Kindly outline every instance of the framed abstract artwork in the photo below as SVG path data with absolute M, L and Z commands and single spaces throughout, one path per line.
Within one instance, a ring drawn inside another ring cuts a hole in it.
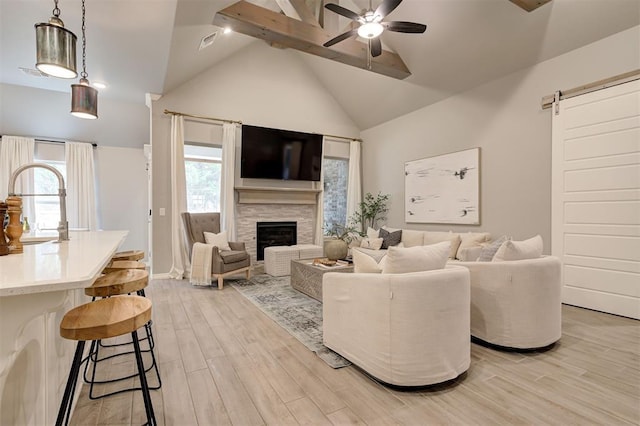
M 432 223 L 480 225 L 479 193 L 480 173 L 479 167 L 480 147 L 466 150 L 405 162 L 405 223 Z

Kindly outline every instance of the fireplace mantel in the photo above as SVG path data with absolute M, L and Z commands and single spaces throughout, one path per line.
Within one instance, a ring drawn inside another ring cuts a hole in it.
M 241 187 L 235 187 L 235 190 L 238 191 L 238 203 L 243 204 L 301 204 L 316 205 L 317 201 L 317 195 L 320 191 L 319 189 L 305 188 L 287 188 L 265 187 L 250 187 L 245 186 Z

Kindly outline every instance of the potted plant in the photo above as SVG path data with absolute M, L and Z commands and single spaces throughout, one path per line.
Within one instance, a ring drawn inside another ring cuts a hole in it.
M 360 202 L 359 211 L 355 212 L 350 219 L 350 222 L 356 225 L 360 223 L 360 235 L 366 235 L 367 228 L 370 227 L 375 229 L 378 223 L 386 219 L 386 214 L 389 209 L 387 204 L 391 195 L 387 194 L 379 193 L 375 196 L 370 193 L 366 193 L 363 200 Z
M 348 254 L 349 243 L 355 238 L 360 236 L 360 232 L 353 226 L 347 226 L 335 223 L 334 224 L 325 226 L 325 234 L 331 238 L 325 241 L 324 246 L 324 252 L 328 259 L 333 260 L 344 259 Z

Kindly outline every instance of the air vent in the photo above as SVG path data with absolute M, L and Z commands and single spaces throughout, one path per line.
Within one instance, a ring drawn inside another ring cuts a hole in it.
M 48 75 L 36 69 L 27 68 L 23 67 L 18 67 L 20 71 L 27 75 L 35 77 L 49 77 Z
M 202 39 L 199 46 L 199 50 L 202 50 L 208 47 L 212 44 L 213 44 L 217 36 L 218 32 L 214 32 L 210 34 L 202 38 Z

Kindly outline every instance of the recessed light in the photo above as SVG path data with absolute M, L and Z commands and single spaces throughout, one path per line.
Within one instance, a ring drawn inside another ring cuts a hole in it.
M 224 28 L 223 32 L 224 34 L 228 34 L 232 32 L 231 28 L 227 27 L 225 28 Z
M 108 85 L 107 83 L 98 81 L 96 81 L 92 82 L 92 84 L 95 88 L 100 89 L 105 89 L 109 86 Z

